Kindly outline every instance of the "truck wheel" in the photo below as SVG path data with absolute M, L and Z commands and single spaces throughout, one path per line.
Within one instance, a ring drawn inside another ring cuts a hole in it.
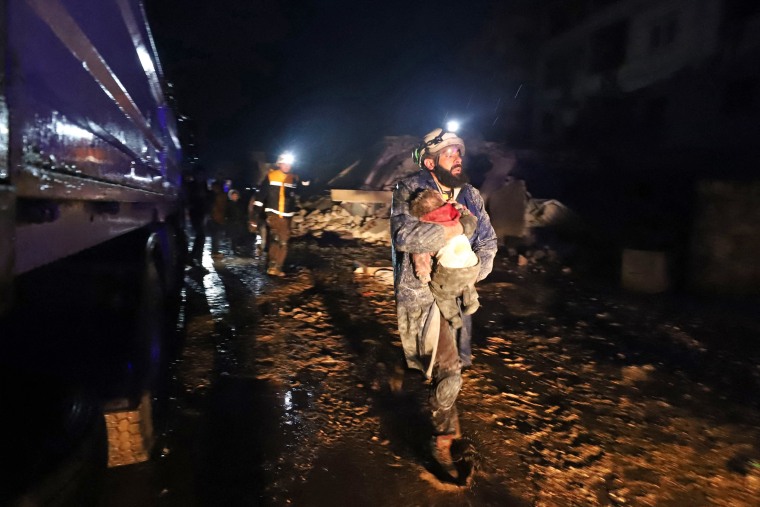
M 136 274 L 139 280 L 131 319 L 134 324 L 131 340 L 133 344 L 130 356 L 130 387 L 126 397 L 112 400 L 107 404 L 105 415 L 109 441 L 109 466 L 117 466 L 145 461 L 149 459 L 163 420 L 169 364 L 174 353 L 175 335 L 174 324 L 178 308 L 173 298 L 177 298 L 180 286 L 174 280 L 176 265 L 176 254 L 172 251 L 175 246 L 166 228 L 150 233 L 147 239 L 140 269 Z
M 4 472 L 4 482 L 12 487 L 11 491 L 3 488 L 0 494 L 0 504 L 12 506 L 41 505 L 98 505 L 102 492 L 107 454 L 104 419 L 99 401 L 82 390 L 53 378 L 44 378 L 41 374 L 32 378 L 6 368 L 2 376 L 3 411 L 20 416 L 5 419 L 9 438 L 3 439 L 0 454 L 9 465 Z

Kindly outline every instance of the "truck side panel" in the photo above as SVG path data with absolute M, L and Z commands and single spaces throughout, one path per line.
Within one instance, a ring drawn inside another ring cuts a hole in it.
M 163 387 L 171 355 L 178 344 L 175 327 L 184 267 L 182 252 L 186 249 L 180 193 L 180 152 L 175 120 L 164 93 L 164 83 L 140 0 L 0 0 L 0 374 L 0 408 L 21 423 L 11 427 L 14 437 L 0 451 L 13 465 L 13 488 L 0 488 L 0 504 L 89 505 L 80 496 L 95 499 L 104 467 L 148 459 L 155 441 L 154 425 L 165 399 Z
M 160 70 L 140 2 L 133 0 L 8 0 L 6 96 L 9 108 L 10 181 L 15 189 L 17 214 L 14 271 L 17 275 L 104 241 L 177 212 L 179 180 L 179 147 L 174 119 L 161 87 Z

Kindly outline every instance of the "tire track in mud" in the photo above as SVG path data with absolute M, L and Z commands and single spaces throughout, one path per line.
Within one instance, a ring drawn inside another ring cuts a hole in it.
M 300 427 L 287 456 L 282 457 L 298 473 L 291 481 L 281 477 L 270 488 L 275 496 L 297 505 L 333 505 L 337 504 L 396 505 L 400 502 L 410 505 L 521 505 L 506 492 L 491 485 L 482 485 L 474 490 L 441 483 L 429 470 L 429 422 L 422 410 L 427 398 L 427 387 L 421 373 L 403 368 L 403 355 L 398 335 L 392 284 L 377 278 L 353 274 L 353 261 L 361 257 L 363 264 L 373 264 L 366 251 L 326 255 L 322 264 L 313 251 L 306 247 L 311 254 L 296 273 L 281 280 L 258 298 L 260 321 L 254 342 L 257 376 L 280 387 L 282 396 L 294 398 L 299 390 L 302 402 L 296 411 Z
M 260 498 L 273 505 L 398 504 L 400 495 L 408 505 L 660 506 L 669 505 L 751 506 L 760 493 L 760 475 L 748 465 L 759 457 L 760 419 L 757 408 L 720 393 L 721 383 L 698 383 L 695 368 L 711 352 L 704 334 L 711 332 L 690 314 L 651 311 L 642 303 L 542 276 L 529 276 L 502 262 L 493 277 L 478 286 L 484 306 L 475 315 L 474 363 L 467 371 L 459 403 L 463 431 L 476 445 L 479 466 L 469 488 L 448 488 L 435 481 L 426 469 L 426 422 L 421 411 L 427 388 L 419 373 L 403 370 L 391 285 L 380 280 L 353 275 L 353 264 L 387 265 L 382 248 L 336 247 L 296 243 L 292 250 L 294 265 L 285 279 L 260 279 L 260 267 L 229 264 L 221 273 L 231 305 L 223 320 L 227 347 L 215 342 L 216 355 L 232 354 L 231 360 L 214 362 L 226 371 L 214 393 L 222 405 L 208 408 L 217 412 L 215 428 L 231 435 L 220 443 L 230 448 L 248 430 L 258 434 L 233 455 L 233 464 L 250 470 L 258 466 L 257 487 L 234 487 L 246 474 L 232 472 L 230 479 L 220 479 L 239 497 Z M 736 356 L 726 356 L 714 367 L 714 378 Z M 217 463 L 229 458 L 229 453 L 214 456 Z
M 305 268 L 297 274 L 277 283 L 259 298 L 260 323 L 256 332 L 254 357 L 256 377 L 270 384 L 281 398 L 284 410 L 282 424 L 291 433 L 286 438 L 288 452 L 281 457 L 283 466 L 292 468 L 295 474 L 281 474 L 269 487 L 292 501 L 294 492 L 302 489 L 323 452 L 347 440 L 364 442 L 365 446 L 378 441 L 379 416 L 373 409 L 372 395 L 380 380 L 372 376 L 368 364 L 372 356 L 368 352 L 375 338 L 367 335 L 366 327 L 380 329 L 380 325 L 363 316 L 363 322 L 355 322 L 352 317 L 367 314 L 366 309 L 356 304 L 361 299 L 348 297 L 342 292 L 331 291 L 325 284 L 326 280 L 314 280 L 315 274 Z
M 758 454 L 758 412 L 690 380 L 688 353 L 680 364 L 673 355 L 661 356 L 657 352 L 687 346 L 699 349 L 703 344 L 684 331 L 691 317 L 681 322 L 670 313 L 656 316 L 643 305 L 632 305 L 622 297 L 608 294 L 602 303 L 594 293 L 580 293 L 571 301 L 538 294 L 526 309 L 525 286 L 537 293 L 555 291 L 567 281 L 555 280 L 546 288 L 547 279 L 535 277 L 518 292 L 507 290 L 482 296 L 490 302 L 490 311 L 504 315 L 483 322 L 484 314 L 477 314 L 488 338 L 476 348 L 473 382 L 465 382 L 464 417 L 481 409 L 478 440 L 490 443 L 483 447 L 494 474 L 507 479 L 508 487 L 536 505 L 682 505 L 751 506 L 757 500 L 758 486 L 750 469 L 738 474 L 726 464 Z M 523 472 L 510 476 L 510 466 L 499 459 L 500 455 L 517 456 Z M 677 330 L 665 344 L 662 329 Z M 626 337 L 634 330 L 640 335 L 635 342 Z M 483 400 L 477 408 L 470 401 Z M 513 302 L 517 312 L 509 314 Z

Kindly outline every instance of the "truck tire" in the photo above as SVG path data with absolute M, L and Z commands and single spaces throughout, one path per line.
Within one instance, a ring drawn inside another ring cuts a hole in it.
M 3 412 L 21 415 L 5 419 L 8 434 L 12 438 L 3 439 L 0 452 L 7 464 L 3 480 L 13 486 L 12 490 L 3 489 L 0 495 L 0 504 L 18 507 L 51 505 L 60 506 L 96 506 L 100 501 L 105 474 L 107 454 L 104 419 L 99 400 L 80 388 L 69 385 L 54 378 L 32 377 L 10 370 L 4 370 L 2 377 Z
M 29 274 L 18 280 L 18 307 L 0 326 L 0 332 L 5 348 L 0 360 L 0 409 L 6 414 L 18 414 L 11 419 L 11 438 L 0 441 L 0 457 L 17 456 L 6 460 L 20 476 L 9 481 L 13 488 L 0 488 L 0 505 L 69 505 L 67 497 L 82 495 L 77 485 L 83 485 L 92 497 L 97 494 L 98 475 L 105 475 L 108 462 L 115 465 L 148 460 L 163 419 L 166 374 L 175 346 L 175 313 L 168 313 L 167 302 L 179 292 L 179 287 L 167 288 L 168 270 L 176 269 L 176 255 L 163 236 L 171 230 L 157 227 L 148 231 L 140 231 Z M 72 505 L 87 505 L 87 501 L 80 496 Z M 112 451 L 119 445 L 121 455 Z M 40 357 L 39 350 L 49 351 Z
M 175 313 L 178 309 L 179 285 L 176 280 L 177 258 L 175 250 L 176 242 L 172 237 L 171 228 L 161 228 L 151 232 L 146 238 L 142 261 L 137 274 L 138 283 L 131 321 L 134 325 L 131 339 L 132 347 L 129 356 L 131 382 L 123 396 L 109 401 L 105 414 L 109 444 L 109 467 L 119 466 L 146 461 L 150 458 L 163 418 L 166 399 L 165 391 L 168 368 L 175 349 Z

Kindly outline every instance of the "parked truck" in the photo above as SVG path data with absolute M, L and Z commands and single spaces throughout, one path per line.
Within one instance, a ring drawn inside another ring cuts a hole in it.
M 0 410 L 9 429 L 0 445 L 0 455 L 11 472 L 0 479 L 0 504 L 35 505 L 78 503 L 97 495 L 95 477 L 107 467 L 149 459 L 156 436 L 156 405 L 173 344 L 172 312 L 177 310 L 185 246 L 181 192 L 181 152 L 176 121 L 143 6 L 139 0 L 0 0 Z

